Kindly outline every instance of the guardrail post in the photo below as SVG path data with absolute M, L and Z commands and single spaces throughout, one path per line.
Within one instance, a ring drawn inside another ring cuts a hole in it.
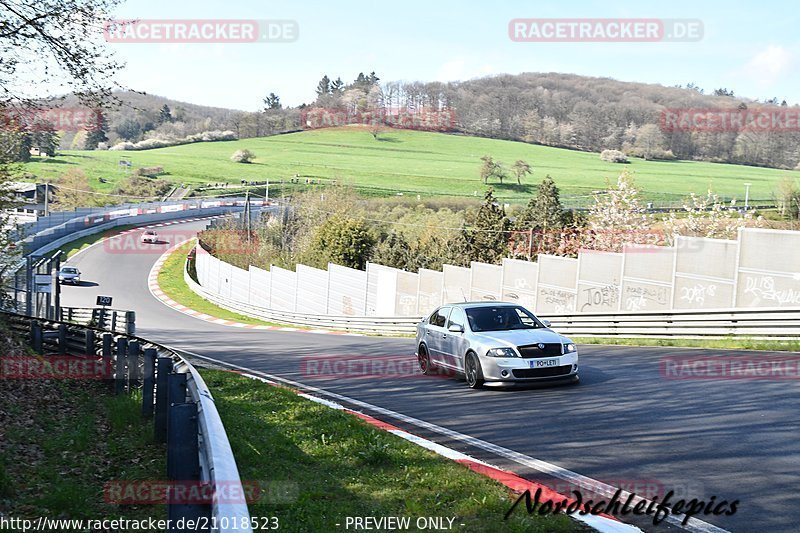
M 59 354 L 64 355 L 67 353 L 67 326 L 64 324 L 58 324 L 58 348 Z
M 155 365 L 157 354 L 155 348 L 149 348 L 144 350 L 144 355 L 142 401 L 142 412 L 143 416 L 148 418 L 153 417 L 155 384 Z
M 117 395 L 122 394 L 125 390 L 127 373 L 126 369 L 128 346 L 128 340 L 124 338 L 119 338 L 117 341 L 117 347 L 115 371 L 114 394 Z
M 134 311 L 126 311 L 126 333 L 129 335 L 135 335 L 135 318 L 136 316 Z
M 95 334 L 94 330 L 88 329 L 85 332 L 85 355 L 95 355 L 96 351 L 95 350 Z
M 198 483 L 200 474 L 198 436 L 198 409 L 195 403 L 172 404 L 169 408 L 170 426 L 168 440 L 168 470 L 172 469 L 172 475 L 167 477 L 175 481 L 174 485 Z M 188 501 L 176 501 L 168 500 L 168 517 L 171 521 L 170 532 L 184 531 L 177 526 L 181 518 L 195 521 L 202 516 L 210 516 L 210 506 Z M 184 490 L 182 494 L 192 493 Z
M 175 433 L 176 415 L 175 407 L 186 403 L 186 396 L 187 374 L 183 373 L 172 373 L 168 375 L 167 400 L 168 409 L 167 414 L 167 475 L 169 479 L 178 480 L 186 480 L 195 478 L 180 477 L 178 474 L 180 470 L 179 463 L 186 458 L 178 453 L 179 445 L 189 436 L 184 434 Z
M 130 341 L 128 349 L 128 388 L 129 392 L 132 392 L 134 388 L 139 387 L 141 379 L 139 361 L 140 349 L 140 345 L 138 341 Z
M 110 369 L 107 384 L 110 390 L 113 388 L 113 370 L 114 366 L 112 349 L 113 345 L 113 335 L 109 333 L 104 333 L 102 336 L 102 356 L 105 368 Z
M 43 333 L 42 328 L 40 323 L 35 320 L 31 320 L 31 343 L 33 348 L 37 353 L 42 354 L 43 352 Z
M 116 332 L 117 312 L 115 311 L 111 311 L 111 324 L 110 329 L 112 332 Z
M 154 424 L 154 434 L 156 442 L 166 442 L 167 438 L 167 398 L 168 376 L 172 372 L 173 362 L 170 357 L 158 357 L 156 367 L 156 397 Z

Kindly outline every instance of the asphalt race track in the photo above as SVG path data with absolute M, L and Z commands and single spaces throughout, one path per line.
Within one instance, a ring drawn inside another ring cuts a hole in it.
M 167 245 L 121 250 L 110 241 L 93 247 L 68 262 L 80 268 L 87 286 L 63 288 L 64 306 L 93 306 L 98 294 L 114 297 L 113 308 L 137 311 L 137 334 L 171 346 L 316 387 L 384 408 L 486 441 L 609 484 L 633 487 L 656 484 L 665 489 L 724 500 L 740 500 L 735 516 L 698 515 L 704 521 L 730 531 L 797 531 L 800 524 L 800 418 L 797 380 L 670 380 L 661 376 L 660 362 L 665 356 L 729 356 L 736 352 L 706 350 L 599 346 L 581 346 L 581 384 L 508 390 L 469 390 L 461 379 L 446 377 L 425 377 L 408 370 L 415 367 L 413 338 L 383 338 L 272 331 L 245 330 L 201 321 L 169 308 L 152 296 L 147 287 L 148 273 Z M 381 415 L 376 416 L 393 424 L 535 480 L 553 480 L 520 462 L 498 456 L 470 444 Z M 312 370 L 335 368 L 321 364 L 320 356 L 345 356 L 357 362 L 365 357 L 369 367 L 381 376 L 319 375 Z M 197 231 L 205 225 L 201 221 L 163 228 L 162 235 Z M 647 520 L 633 522 L 646 530 L 661 531 L 675 529 L 664 522 L 656 528 Z M 131 236 L 138 242 L 138 231 Z

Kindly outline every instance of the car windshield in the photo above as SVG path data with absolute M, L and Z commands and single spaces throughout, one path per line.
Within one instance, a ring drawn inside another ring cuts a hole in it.
M 466 308 L 466 314 L 472 332 L 499 331 L 521 329 L 533 329 L 545 327 L 536 319 L 535 316 L 523 308 L 516 306 L 481 306 L 483 307 Z
M 75 274 L 77 273 L 77 269 L 72 267 L 65 267 L 67 268 L 62 268 L 62 272 L 68 274 Z

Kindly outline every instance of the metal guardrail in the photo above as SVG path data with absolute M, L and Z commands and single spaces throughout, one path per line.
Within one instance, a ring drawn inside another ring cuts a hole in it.
M 142 412 L 145 417 L 153 418 L 156 440 L 167 444 L 167 475 L 170 480 L 178 482 L 196 482 L 213 488 L 214 493 L 244 494 L 236 463 L 222 422 L 209 389 L 196 369 L 174 349 L 132 335 L 116 334 L 96 328 L 2 312 L 12 330 L 24 337 L 28 337 L 34 350 L 43 355 L 80 355 L 94 357 L 110 370 L 106 375 L 109 386 L 117 395 L 139 389 L 142 393 Z M 245 502 L 220 501 L 213 497 L 211 506 L 185 502 L 166 506 L 174 527 L 179 518 L 195 519 L 207 517 L 211 533 L 252 533 L 249 511 Z
M 800 308 L 756 308 L 658 312 L 582 313 L 540 316 L 551 321 L 553 329 L 565 335 L 593 337 L 706 338 L 746 337 L 755 339 L 800 340 Z M 184 268 L 184 278 L 188 286 L 200 296 L 225 309 L 263 320 L 296 325 L 368 332 L 413 334 L 421 317 L 364 317 L 313 315 L 273 310 L 236 301 L 210 292 L 194 281 Z
M 88 308 L 62 307 L 60 319 L 63 321 L 91 327 L 95 327 L 102 330 L 130 335 L 135 335 L 135 312 L 131 311 L 103 308 Z
M 733 336 L 755 338 L 767 338 L 775 340 L 800 340 L 800 308 L 754 308 L 747 309 L 692 310 L 663 312 L 586 313 L 566 315 L 550 315 L 546 317 L 560 333 L 578 336 L 621 337 L 646 337 L 667 338 L 671 337 L 694 338 L 721 338 Z

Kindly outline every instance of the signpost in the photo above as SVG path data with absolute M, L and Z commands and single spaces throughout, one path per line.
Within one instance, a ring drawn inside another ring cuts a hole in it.
M 51 294 L 53 291 L 52 286 L 53 276 L 50 274 L 34 274 L 34 293 Z
M 101 307 L 99 321 L 98 319 L 100 329 L 105 329 L 106 315 L 106 308 L 112 305 L 112 297 L 106 296 L 98 295 L 96 299 L 96 305 Z

